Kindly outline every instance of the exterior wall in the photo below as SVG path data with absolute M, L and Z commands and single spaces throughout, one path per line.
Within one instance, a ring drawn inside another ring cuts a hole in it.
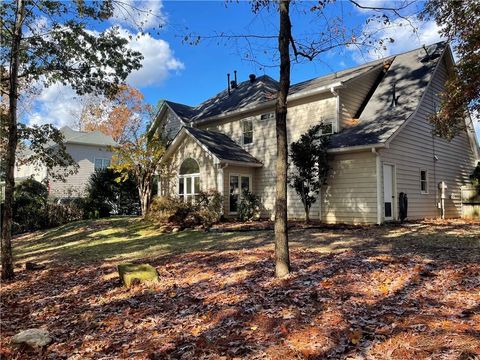
M 175 136 L 180 130 L 182 126 L 182 123 L 179 117 L 174 114 L 171 110 L 168 110 L 166 117 L 165 131 L 168 137 L 168 138 L 173 139 Z
M 468 178 L 475 166 L 475 157 L 473 153 L 468 134 L 465 132 L 458 135 L 450 142 L 432 135 L 432 126 L 427 119 L 435 108 L 435 104 L 439 104 L 439 100 L 436 94 L 442 91 L 444 82 L 447 78 L 447 67 L 444 59 L 439 64 L 430 87 L 417 112 L 411 120 L 391 142 L 389 148 L 380 150 L 381 162 L 395 165 L 396 175 L 396 214 L 398 214 L 398 194 L 403 191 L 408 197 L 408 219 L 415 219 L 440 216 L 440 211 L 437 206 L 440 194 L 438 188 L 439 182 L 445 181 L 448 187 L 445 201 L 446 217 L 461 217 L 461 197 L 460 186 L 468 182 Z M 420 170 L 428 170 L 428 194 L 422 194 L 420 188 Z M 382 205 L 383 203 L 383 190 L 382 192 Z M 435 155 L 439 160 L 434 160 Z
M 376 80 L 382 70 L 382 66 L 378 69 L 370 72 L 358 78 L 349 81 L 345 88 L 339 90 L 340 102 L 340 129 L 354 125 L 356 121 L 354 119 L 356 114 Z
M 376 155 L 370 152 L 363 152 L 361 153 L 351 153 L 332 156 L 331 163 L 331 168 L 327 182 L 327 186 L 322 190 L 321 199 L 321 220 L 327 223 L 345 223 L 354 224 L 377 223 L 377 196 L 376 173 Z
M 37 181 L 42 182 L 47 176 L 47 170 L 45 166 L 41 164 L 36 165 L 34 164 L 26 164 L 22 165 L 18 165 L 15 167 L 14 174 L 15 179 L 22 179 L 26 178 L 31 177 Z
M 242 147 L 263 163 L 263 167 L 255 169 L 254 184 L 253 183 L 254 192 L 260 197 L 262 206 L 262 217 L 273 217 L 275 190 L 275 174 L 276 142 L 275 119 L 261 120 L 261 114 L 274 111 L 274 108 L 243 118 L 233 118 L 227 121 L 206 125 L 201 127 L 209 130 L 221 132 L 229 136 L 238 143 L 242 144 L 242 136 L 241 119 L 249 119 L 253 120 L 254 134 L 254 143 Z M 330 93 L 296 101 L 290 101 L 287 118 L 287 134 L 289 143 L 295 141 L 313 125 L 323 121 L 336 121 L 336 98 Z M 288 188 L 288 214 L 290 218 L 304 218 L 303 206 L 299 197 L 292 188 Z M 317 203 L 311 209 L 311 219 L 319 218 L 319 204 Z M 226 193 L 229 187 L 227 185 Z
M 52 196 L 59 197 L 80 197 L 85 195 L 86 186 L 91 175 L 94 171 L 95 158 L 104 158 L 112 160 L 112 152 L 107 150 L 107 148 L 103 146 L 86 145 L 78 144 L 68 144 L 67 142 L 66 147 L 67 151 L 79 166 L 78 172 L 67 177 L 65 182 L 59 181 L 50 181 L 50 192 Z
M 178 195 L 178 181 L 176 176 L 183 161 L 188 158 L 192 158 L 198 162 L 200 170 L 200 187 L 202 191 L 213 189 L 220 191 L 217 185 L 218 179 L 218 172 L 211 156 L 194 140 L 190 137 L 188 135 L 172 156 L 171 163 L 171 167 L 174 172 L 175 181 L 170 182 L 171 189 L 169 194 Z
M 229 194 L 230 188 L 230 175 L 239 175 L 250 176 L 251 180 L 251 191 L 256 194 L 256 186 L 255 182 L 256 174 L 255 168 L 248 167 L 228 166 L 223 169 L 223 175 L 224 197 L 224 211 L 225 215 L 229 216 L 230 214 Z

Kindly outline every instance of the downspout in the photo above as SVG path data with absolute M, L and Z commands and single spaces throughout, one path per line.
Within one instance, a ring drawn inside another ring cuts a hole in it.
M 382 187 L 381 176 L 381 160 L 380 155 L 376 149 L 372 147 L 371 151 L 376 157 L 376 182 L 377 210 L 377 225 L 383 224 L 382 223 L 382 202 L 381 196 L 382 198 L 381 191 Z
M 330 91 L 335 97 L 336 101 L 336 119 L 334 133 L 336 133 L 340 131 L 340 99 L 339 94 L 337 90 L 337 87 L 332 87 L 331 86 Z

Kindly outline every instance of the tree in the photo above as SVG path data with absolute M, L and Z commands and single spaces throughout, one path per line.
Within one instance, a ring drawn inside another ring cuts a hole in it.
M 142 216 L 146 215 L 151 203 L 154 177 L 158 169 L 161 158 L 164 155 L 168 141 L 164 135 L 164 125 L 154 131 L 141 134 L 138 128 L 131 139 L 126 141 L 118 147 L 114 149 L 111 168 L 120 174 L 118 181 L 126 181 L 130 176 L 134 176 L 136 182 L 140 200 Z M 156 114 L 152 109 L 149 114 L 153 118 Z
M 250 49 L 258 49 L 251 42 L 255 40 L 263 42 L 275 39 L 279 42 L 275 48 L 279 58 L 280 80 L 276 103 L 276 130 L 277 148 L 276 171 L 275 232 L 275 272 L 277 277 L 282 277 L 289 273 L 290 269 L 287 223 L 287 170 L 288 150 L 286 121 L 287 115 L 287 101 L 290 85 L 290 55 L 292 54 L 295 60 L 304 59 L 312 61 L 333 50 L 348 47 L 375 49 L 384 48 L 387 42 L 394 42 L 392 38 L 377 38 L 381 29 L 376 28 L 369 32 L 362 29 L 355 29 L 347 26 L 343 11 L 343 3 L 340 7 L 339 15 L 333 9 L 338 2 L 334 0 L 317 2 L 313 5 L 309 3 L 305 3 L 308 8 L 298 10 L 304 15 L 310 13 L 315 15 L 315 22 L 320 24 L 317 30 L 309 29 L 308 33 L 303 36 L 292 34 L 292 27 L 290 15 L 290 0 L 282 0 L 275 2 L 267 0 L 254 0 L 252 4 L 252 12 L 257 13 L 278 3 L 278 9 L 280 26 L 277 34 L 232 34 L 218 33 L 207 37 L 189 33 L 183 37 L 183 41 L 192 45 L 198 45 L 202 39 L 211 39 L 220 38 L 236 44 L 237 39 L 245 39 L 248 50 L 246 58 L 263 67 L 269 66 L 258 61 Z M 376 22 L 385 26 L 392 22 L 393 18 L 401 18 L 412 24 L 402 11 L 410 7 L 411 1 L 403 1 L 393 6 L 371 5 L 364 5 L 354 0 L 349 0 L 350 5 L 357 8 L 370 11 L 371 14 L 366 21 L 367 24 Z M 262 43 L 260 47 L 262 53 L 267 52 L 271 44 Z
M 459 59 L 456 65 L 456 74 L 447 80 L 444 90 L 440 95 L 440 102 L 438 110 L 430 119 L 435 126 L 436 134 L 451 140 L 456 134 L 465 129 L 465 120 L 468 115 L 467 108 L 479 122 L 480 120 L 480 54 L 479 50 L 480 28 L 480 2 L 476 0 L 472 1 L 442 0 L 429 0 L 420 16 L 423 19 L 434 18 L 441 29 L 441 34 L 452 41 Z
M 305 221 L 307 224 L 310 220 L 309 214 L 311 206 L 316 202 L 322 186 L 326 183 L 329 169 L 327 153 L 329 138 L 327 135 L 322 135 L 323 124 L 313 125 L 305 134 L 302 134 L 299 140 L 290 144 L 290 158 L 294 168 L 289 178 L 290 185 L 297 193 L 300 197 L 305 211 Z
M 133 136 L 141 125 L 141 114 L 148 110 L 144 102 L 144 96 L 139 90 L 127 85 L 120 85 L 118 91 L 113 95 L 103 98 L 96 98 L 100 100 L 87 101 L 80 117 L 80 127 L 85 131 L 91 131 L 98 130 L 107 135 L 110 135 L 117 143 L 123 143 Z
M 12 212 L 14 183 L 14 170 L 17 146 L 19 138 L 18 125 L 18 114 L 19 84 L 20 80 L 29 83 L 36 82 L 46 87 L 57 82 L 70 85 L 78 94 L 93 93 L 111 94 L 131 71 L 140 67 L 141 54 L 127 48 L 127 40 L 121 37 L 117 28 L 113 27 L 96 35 L 87 29 L 87 25 L 105 20 L 113 16 L 114 1 L 88 2 L 82 0 L 71 2 L 44 0 L 35 1 L 18 0 L 14 1 L 4 1 L 0 4 L 1 26 L 1 70 L 2 78 L 0 90 L 9 100 L 7 115 L 2 117 L 2 137 L 6 142 L 6 149 L 2 161 L 5 165 L 5 193 L 1 249 L 2 255 L 2 279 L 12 279 L 14 275 L 11 245 Z M 39 18 L 48 19 L 48 28 L 39 25 Z

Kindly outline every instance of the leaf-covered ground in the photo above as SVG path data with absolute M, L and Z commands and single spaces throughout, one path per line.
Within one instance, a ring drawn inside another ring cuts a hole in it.
M 399 227 L 353 227 L 295 230 L 291 231 L 293 273 L 283 280 L 273 278 L 273 254 L 272 235 L 269 231 L 223 234 L 184 232 L 168 235 L 154 234 L 154 230 L 136 220 L 117 220 L 78 224 L 44 233 L 21 237 L 15 241 L 18 261 L 37 259 L 47 264 L 47 269 L 33 273 L 18 269 L 16 282 L 1 284 L 1 358 L 140 359 L 303 359 L 307 358 L 362 359 L 476 359 L 480 356 L 480 225 L 471 223 L 422 223 Z M 161 281 L 153 286 L 137 286 L 128 290 L 120 286 L 115 268 L 119 260 L 130 257 L 140 260 L 145 258 L 158 269 Z M 30 327 L 42 327 L 51 332 L 55 341 L 41 353 L 11 347 L 10 338 L 17 332 Z

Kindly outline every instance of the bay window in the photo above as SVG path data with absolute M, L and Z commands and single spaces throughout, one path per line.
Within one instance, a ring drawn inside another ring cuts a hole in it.
M 191 202 L 195 201 L 198 197 L 200 190 L 200 173 L 199 166 L 196 160 L 190 158 L 186 158 L 183 162 L 179 169 L 178 184 L 178 195 L 180 199 L 187 202 Z

